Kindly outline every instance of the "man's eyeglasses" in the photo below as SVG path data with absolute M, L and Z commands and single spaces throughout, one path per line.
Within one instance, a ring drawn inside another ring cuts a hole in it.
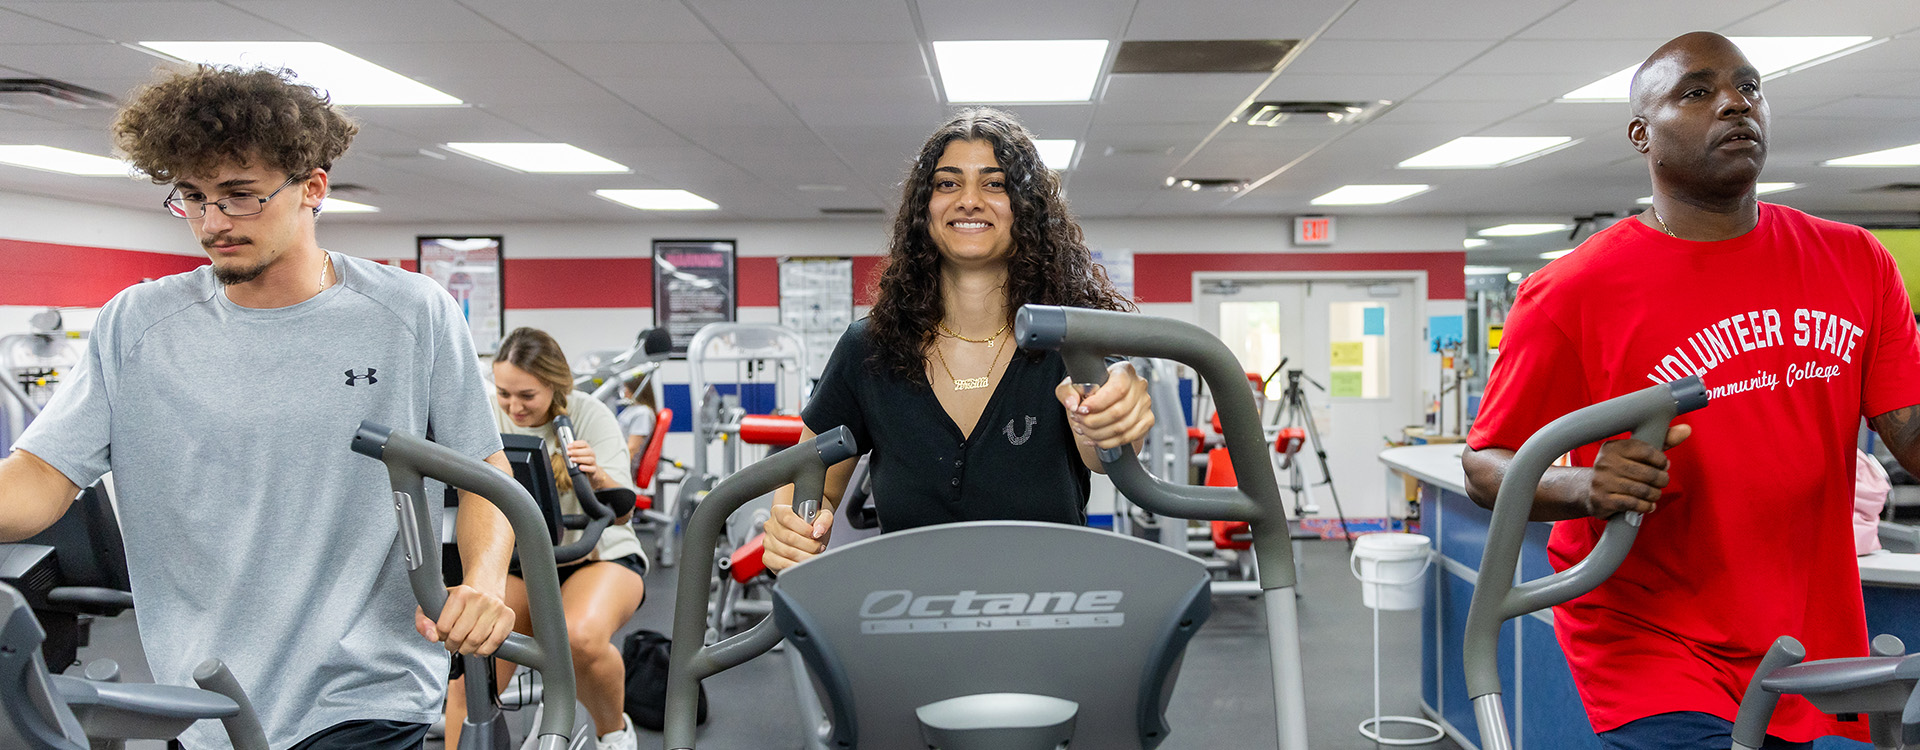
M 264 211 L 266 203 L 287 187 L 305 178 L 298 175 L 291 177 L 273 192 L 263 197 L 250 195 L 234 196 L 215 201 L 195 201 L 171 193 L 163 203 L 169 213 L 176 217 L 186 219 L 196 219 L 206 216 L 206 205 L 215 205 L 227 217 L 241 217 L 255 215 Z

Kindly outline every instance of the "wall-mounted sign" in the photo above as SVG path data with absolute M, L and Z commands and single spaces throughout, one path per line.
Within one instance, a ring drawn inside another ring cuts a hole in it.
M 1333 245 L 1335 240 L 1335 218 L 1327 216 L 1300 216 L 1294 218 L 1294 228 L 1293 245 L 1298 246 L 1324 246 Z
M 654 280 L 653 310 L 655 326 L 665 328 L 671 336 L 674 357 L 684 357 L 694 334 L 710 323 L 735 321 L 737 312 L 735 242 L 731 240 L 655 240 L 652 245 Z
M 782 258 L 779 262 L 779 291 L 781 324 L 798 332 L 806 342 L 809 360 L 805 365 L 809 376 L 818 379 L 823 373 L 827 362 L 839 340 L 854 319 L 852 259 L 848 258 Z
M 498 344 L 504 336 L 504 301 L 503 238 L 498 236 L 460 237 L 434 236 L 417 236 L 416 267 L 443 287 L 460 306 L 467 320 L 477 353 L 489 356 L 497 352 Z

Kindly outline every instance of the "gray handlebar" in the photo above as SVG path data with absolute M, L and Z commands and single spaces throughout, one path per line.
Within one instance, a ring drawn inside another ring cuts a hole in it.
M 1498 492 L 1466 626 L 1463 654 L 1469 696 L 1479 705 L 1484 697 L 1493 696 L 1492 709 L 1475 706 L 1485 749 L 1511 747 L 1497 703 L 1501 688 L 1498 670 L 1498 642 L 1500 626 L 1505 620 L 1565 602 L 1593 590 L 1616 571 L 1634 542 L 1640 523 L 1639 513 L 1623 513 L 1611 519 L 1594 549 L 1579 563 L 1564 571 L 1518 585 L 1513 584 L 1527 523 L 1541 478 L 1558 457 L 1581 446 L 1631 430 L 1635 440 L 1663 447 L 1667 427 L 1675 417 L 1706 406 L 1709 398 L 1697 375 L 1652 387 L 1582 408 L 1548 424 L 1525 442 L 1510 461 Z
M 604 531 L 610 524 L 614 516 L 613 512 L 597 498 L 589 479 L 570 456 L 565 461 L 573 492 L 586 517 L 586 523 L 579 538 L 555 548 L 554 557 L 560 563 L 570 563 L 584 558 L 594 551 Z M 565 415 L 558 415 L 552 419 L 561 454 L 566 457 L 568 448 L 575 439 L 575 432 L 570 419 Z
M 538 734 L 568 737 L 574 726 L 575 675 L 567 636 L 554 552 L 545 522 L 534 500 L 511 476 L 493 466 L 418 437 L 371 422 L 362 422 L 351 443 L 354 451 L 382 461 L 387 466 L 401 529 L 399 543 L 403 545 L 412 588 L 426 616 L 437 620 L 447 600 L 437 537 L 421 533 L 434 528 L 422 480 L 427 476 L 484 498 L 504 514 L 512 527 L 529 598 L 533 637 L 511 634 L 493 655 L 541 671 L 546 699 Z
M 771 616 L 746 631 L 712 645 L 696 648 L 691 644 L 702 643 L 711 593 L 708 580 L 714 562 L 716 542 L 725 531 L 726 518 L 741 506 L 787 484 L 795 484 L 795 504 L 823 496 L 827 468 L 858 455 L 858 446 L 844 425 L 754 462 L 715 485 L 699 503 L 685 527 L 677 596 L 664 720 L 665 747 L 674 750 L 692 750 L 697 729 L 698 692 L 701 680 L 768 651 L 782 639 Z
M 1249 522 L 1263 590 L 1295 585 L 1290 530 L 1256 405 L 1237 359 L 1217 337 L 1194 325 L 1176 320 L 1119 312 L 1026 304 L 1015 314 L 1014 339 L 1022 348 L 1060 351 L 1073 382 L 1098 385 L 1107 380 L 1106 355 L 1166 358 L 1193 368 L 1215 395 L 1217 411 L 1239 487 L 1214 487 L 1174 484 L 1150 475 L 1138 461 L 1130 445 L 1100 456 L 1110 478 L 1130 500 L 1157 514 L 1188 519 Z

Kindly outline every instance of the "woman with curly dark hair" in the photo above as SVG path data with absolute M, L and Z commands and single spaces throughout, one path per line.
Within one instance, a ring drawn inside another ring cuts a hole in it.
M 1144 383 L 1125 362 L 1112 366 L 1109 382 L 1083 400 L 1069 382 L 1058 352 L 1016 351 L 1009 333 L 1014 312 L 1024 303 L 1133 310 L 1094 261 L 1061 194 L 1059 178 L 1043 165 L 1030 133 L 1008 114 L 988 108 L 962 111 L 930 137 L 910 167 L 873 310 L 843 335 L 805 412 L 806 437 L 844 424 L 872 455 L 873 494 L 883 531 L 968 520 L 1009 519 L 1085 524 L 1091 472 L 1102 468 L 1093 450 L 1138 442 L 1154 423 Z M 768 521 L 764 559 L 772 569 L 782 569 L 824 550 L 834 509 L 854 466 L 851 460 L 829 469 L 823 508 L 812 525 L 796 516 L 783 500 Z

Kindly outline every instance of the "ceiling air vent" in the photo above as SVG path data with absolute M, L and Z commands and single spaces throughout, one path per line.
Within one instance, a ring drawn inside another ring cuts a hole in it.
M 1920 192 L 1920 183 L 1910 182 L 1897 182 L 1858 191 L 1865 193 L 1899 193 Z
M 1177 189 L 1198 192 L 1204 191 L 1217 192 L 1238 192 L 1246 187 L 1248 181 L 1241 179 L 1213 178 L 1178 178 L 1168 177 L 1164 186 L 1170 189 Z
M 885 210 L 878 208 L 821 208 L 820 211 L 823 215 L 838 216 L 860 216 L 883 215 Z
M 1211 41 L 1122 41 L 1110 72 L 1117 74 L 1206 73 L 1270 73 L 1291 49 L 1298 45 L 1298 40 L 1215 40 Z
M 373 194 L 378 192 L 365 185 L 356 183 L 342 182 L 337 183 L 333 183 L 329 185 L 329 192 L 335 194 Z
M 107 94 L 51 79 L 0 78 L 0 108 L 17 109 L 39 109 L 58 108 L 62 109 L 113 108 L 117 106 L 116 100 Z
M 1364 101 L 1266 101 L 1253 103 L 1234 116 L 1233 121 L 1256 127 L 1275 127 L 1285 123 L 1289 125 L 1322 124 L 1355 125 L 1371 119 L 1386 110 L 1393 103 L 1386 100 Z

